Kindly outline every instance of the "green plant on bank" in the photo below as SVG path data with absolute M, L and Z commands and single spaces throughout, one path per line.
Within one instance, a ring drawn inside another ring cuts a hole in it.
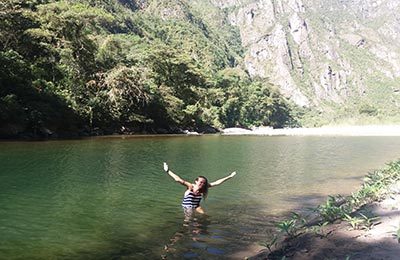
M 281 237 L 277 235 L 274 235 L 273 239 L 271 241 L 267 241 L 259 243 L 260 245 L 266 247 L 270 253 L 271 251 L 272 253 L 272 247 L 275 247 L 277 245 L 278 239 Z
M 277 227 L 280 229 L 281 233 L 285 233 L 286 234 L 290 237 L 294 237 L 296 234 L 298 230 L 298 229 L 296 226 L 296 220 L 294 219 L 289 219 L 291 220 L 287 220 L 279 222 L 276 226 Z
M 296 212 L 291 212 L 292 218 L 293 219 L 297 221 L 300 221 L 301 224 L 305 224 L 307 222 L 306 217 L 301 214 L 300 214 Z
M 316 234 L 321 237 L 326 237 L 326 233 L 325 233 L 323 228 L 329 224 L 329 222 L 322 222 L 315 225 L 311 226 L 307 228 L 307 231 L 310 231 Z
M 358 195 L 357 193 L 357 196 L 363 198 L 367 198 L 371 200 L 377 200 L 381 197 L 384 186 L 382 182 L 381 181 L 373 182 L 373 179 L 371 183 L 364 183 L 361 190 L 360 190 Z
M 348 214 L 345 214 L 344 220 L 348 222 L 353 230 L 363 229 L 366 230 L 370 230 L 379 218 L 380 217 L 369 217 L 366 215 L 362 213 L 359 213 L 361 217 L 353 217 Z
M 322 204 L 317 207 L 314 211 L 325 221 L 332 222 L 338 219 L 340 219 L 344 217 L 348 212 L 349 211 L 346 204 L 343 204 L 339 205 L 340 203 L 338 199 L 343 199 L 342 197 L 338 196 L 329 196 L 325 204 Z
M 360 229 L 360 226 L 363 222 L 363 220 L 357 217 L 353 217 L 348 214 L 345 214 L 345 216 L 344 220 L 348 222 L 351 226 L 352 231 L 353 230 L 357 230 Z
M 372 226 L 376 224 L 376 223 L 379 219 L 379 217 L 370 217 L 366 215 L 365 215 L 362 213 L 359 214 L 362 216 L 364 224 L 363 227 L 363 229 L 369 230 L 373 227 Z
M 275 234 L 271 241 L 266 241 L 262 243 L 260 243 L 261 245 L 266 247 L 271 253 L 272 251 L 272 247 L 276 246 L 279 240 L 285 235 L 289 237 L 295 237 L 298 233 L 298 232 L 301 228 L 296 224 L 300 223 L 302 224 L 306 223 L 306 218 L 300 214 L 295 212 L 291 212 L 291 218 L 288 220 L 282 221 L 276 224 L 276 226 L 280 231 L 276 236 Z

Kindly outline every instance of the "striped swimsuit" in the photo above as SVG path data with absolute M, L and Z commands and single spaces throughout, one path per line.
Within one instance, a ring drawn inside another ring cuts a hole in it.
M 188 194 L 184 196 L 182 203 L 182 207 L 185 208 L 192 208 L 194 209 L 200 206 L 200 202 L 203 197 L 203 194 L 201 193 L 198 195 L 196 195 L 191 191 L 190 190 Z

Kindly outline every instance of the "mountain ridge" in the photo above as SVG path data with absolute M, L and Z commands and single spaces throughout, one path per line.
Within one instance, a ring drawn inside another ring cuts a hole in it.
M 364 105 L 369 105 L 385 115 L 389 115 L 398 109 L 399 99 L 398 95 L 399 61 L 399 45 L 394 42 L 399 36 L 399 3 L 390 0 L 384 1 L 365 0 L 345 1 L 315 1 L 299 0 L 277 1 L 267 0 L 242 3 L 238 1 L 222 1 L 214 0 L 213 2 L 223 8 L 235 6 L 237 11 L 231 13 L 231 22 L 240 28 L 242 40 L 247 49 L 245 53 L 245 67 L 251 75 L 269 79 L 273 83 L 279 86 L 282 93 L 301 106 L 316 108 L 324 113 L 337 105 L 350 107 L 353 112 Z M 358 103 L 356 107 L 351 108 L 354 102 Z M 387 100 L 394 104 L 387 104 Z M 363 68 L 362 63 L 367 63 Z

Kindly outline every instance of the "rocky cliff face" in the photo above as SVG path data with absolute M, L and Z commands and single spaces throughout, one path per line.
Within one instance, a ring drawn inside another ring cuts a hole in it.
M 230 23 L 240 28 L 241 41 L 246 49 L 244 65 L 250 75 L 267 79 L 279 87 L 282 93 L 301 106 L 323 108 L 325 104 L 345 105 L 362 103 L 371 104 L 380 109 L 395 110 L 400 102 L 398 95 L 400 88 L 399 84 L 400 70 L 400 3 L 396 0 L 275 0 L 211 0 L 216 6 L 230 10 Z

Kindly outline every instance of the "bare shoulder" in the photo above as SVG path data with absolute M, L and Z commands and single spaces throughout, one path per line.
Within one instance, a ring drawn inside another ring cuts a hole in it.
M 192 186 L 194 185 L 190 184 L 190 186 L 187 186 L 187 188 L 184 194 L 186 196 L 191 190 L 192 192 Z
M 185 181 L 183 181 L 182 185 L 186 186 L 189 190 L 192 189 L 193 185 L 192 183 Z

